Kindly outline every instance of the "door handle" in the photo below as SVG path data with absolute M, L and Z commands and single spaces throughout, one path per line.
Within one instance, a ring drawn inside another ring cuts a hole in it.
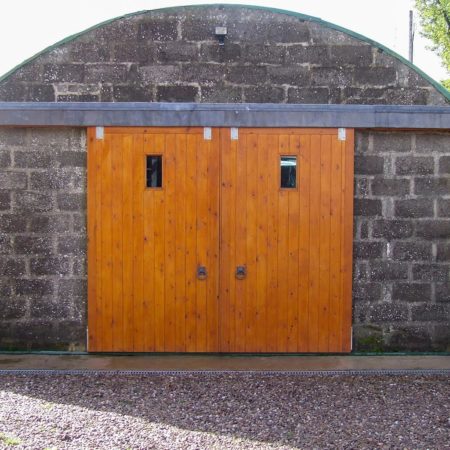
M 200 280 L 205 280 L 207 277 L 207 270 L 205 266 L 201 266 L 199 265 L 197 269 L 197 278 Z
M 241 280 L 245 278 L 247 274 L 247 271 L 246 266 L 237 266 L 236 269 L 235 275 L 238 280 Z

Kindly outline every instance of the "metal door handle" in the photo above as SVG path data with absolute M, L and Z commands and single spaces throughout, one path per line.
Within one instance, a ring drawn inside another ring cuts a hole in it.
M 236 269 L 235 275 L 237 279 L 241 280 L 245 278 L 247 273 L 246 266 L 237 266 Z
M 205 266 L 198 266 L 197 271 L 197 278 L 200 280 L 205 280 L 207 277 L 207 270 Z

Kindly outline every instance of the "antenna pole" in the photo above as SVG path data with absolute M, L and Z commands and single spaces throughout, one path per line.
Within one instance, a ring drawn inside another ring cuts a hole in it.
M 414 55 L 414 27 L 413 16 L 413 12 L 411 9 L 409 12 L 409 60 L 412 64 L 413 63 Z

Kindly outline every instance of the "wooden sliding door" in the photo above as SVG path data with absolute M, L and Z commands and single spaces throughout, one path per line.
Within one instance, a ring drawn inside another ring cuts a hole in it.
M 160 128 L 105 128 L 103 136 L 89 129 L 88 170 L 88 290 L 89 351 L 136 352 L 345 352 L 350 351 L 351 327 L 351 296 L 353 165 L 353 130 L 346 130 L 345 140 L 339 140 L 337 129 L 246 129 Z
M 350 352 L 351 312 L 351 287 L 353 172 L 353 131 L 347 130 L 346 140 L 338 140 L 337 129 L 240 129 L 238 139 L 231 140 L 229 129 L 222 129 L 221 134 L 221 281 L 220 286 L 221 350 L 227 352 Z
M 213 130 L 211 140 L 204 140 L 203 128 L 133 129 L 105 128 L 103 139 L 96 139 L 94 128 L 89 131 L 88 182 L 89 262 L 89 351 L 179 352 L 215 352 L 219 350 L 218 332 L 219 221 L 219 130 Z

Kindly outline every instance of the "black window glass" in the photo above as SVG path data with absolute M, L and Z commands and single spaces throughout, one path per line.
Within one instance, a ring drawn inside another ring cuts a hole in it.
M 148 188 L 158 188 L 162 187 L 162 155 L 147 155 L 146 176 L 147 174 L 147 184 L 146 184 Z
M 281 176 L 280 178 L 281 182 L 281 188 L 296 188 L 297 166 L 297 156 L 282 156 L 280 160 L 280 164 Z

